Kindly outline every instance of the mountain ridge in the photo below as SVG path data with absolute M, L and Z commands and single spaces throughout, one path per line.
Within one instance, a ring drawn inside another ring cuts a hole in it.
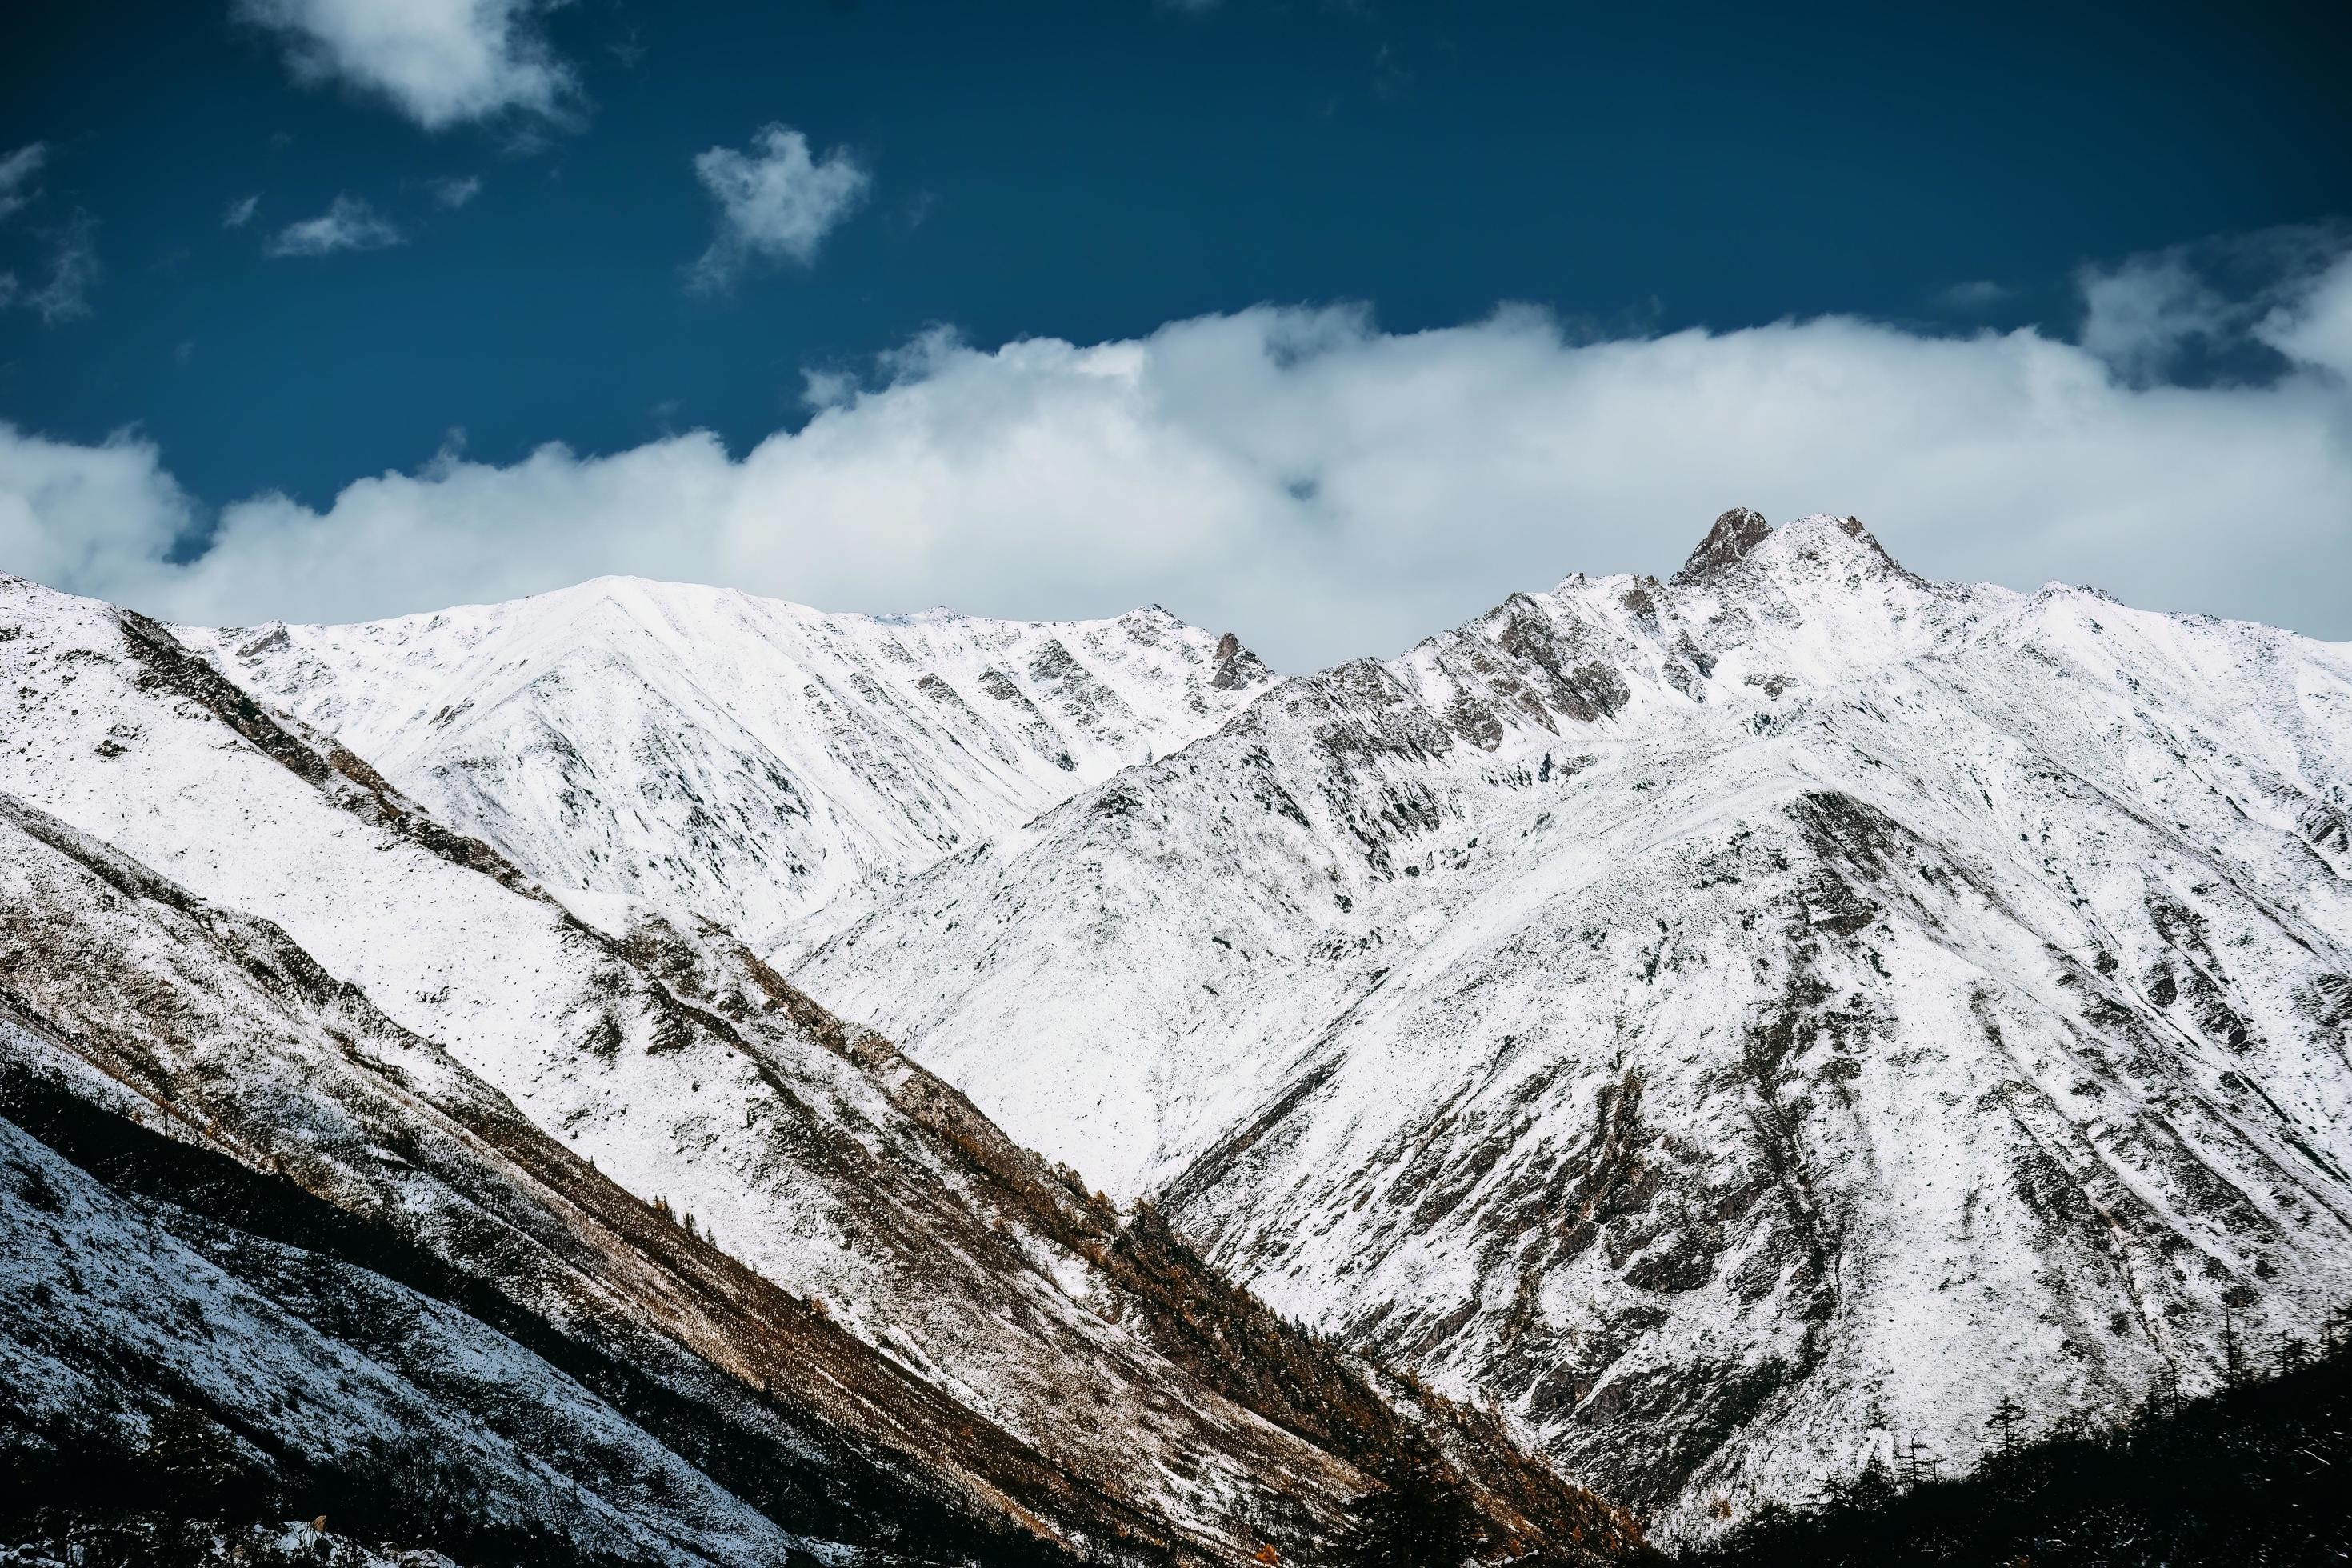
M 1122 617 L 1097 639 L 936 616 L 961 642 L 901 647 L 904 679 L 859 687 L 886 645 L 836 641 L 825 747 L 897 747 L 838 786 L 897 813 L 983 780 L 923 677 L 961 694 L 1021 648 L 1031 707 L 1091 748 L 1080 766 L 1000 730 L 1038 790 L 909 835 L 732 940 L 693 917 L 785 858 L 752 830 L 778 792 L 700 741 L 716 691 L 759 707 L 756 686 L 650 678 L 646 658 L 487 661 L 526 702 L 495 702 L 553 770 L 481 766 L 426 734 L 405 766 L 480 784 L 457 826 L 658 983 L 646 1049 L 732 995 L 881 1073 L 882 1100 L 953 1142 L 971 1117 L 1020 1186 L 1061 1164 L 1165 1215 L 1171 1235 L 1307 1330 L 1472 1408 L 1677 1541 L 1700 1541 L 1772 1500 L 1832 1486 L 1923 1431 L 1958 1465 L 1979 1454 L 1997 1393 L 2089 1417 L 2211 1382 L 2231 1332 L 2308 1334 L 2352 1262 L 2352 650 L 2245 623 L 2130 610 L 2095 590 L 1935 584 L 1907 571 L 1857 519 L 1811 515 L 1775 528 L 1745 507 L 1723 513 L 1675 576 L 1570 574 L 1385 658 L 1275 679 L 1234 640 Z M 520 1098 L 658 1179 L 732 1237 L 755 1219 L 717 1173 L 624 1129 L 628 1106 L 675 1108 L 676 1076 L 615 1097 L 575 1089 L 565 1055 L 513 1058 L 452 998 L 403 978 L 383 993 L 426 1028 L 469 1039 Z M 365 697 L 394 734 L 433 721 L 418 692 L 462 666 L 404 634 L 353 659 L 416 658 L 401 680 L 330 668 L 337 647 L 285 627 L 258 637 L 189 633 L 220 669 L 329 737 Z M 735 779 L 740 837 L 656 819 L 626 847 L 651 892 L 584 892 L 562 781 L 593 777 L 596 822 L 679 754 L 630 741 L 688 737 L 687 769 Z M 727 621 L 704 668 L 807 668 Z M 877 1275 L 832 1252 L 845 1322 L 872 1337 Z M 1150 701 L 1077 701 L 1048 642 L 1113 696 L 1158 671 Z M 628 693 L 629 725 L 592 722 L 605 676 Z M 562 1002 L 592 1056 L 614 1044 L 604 1026 Z M 825 790 L 793 783 L 812 821 L 834 808 Z
M 860 913 L 795 971 L 805 985 L 889 1029 L 1025 1138 L 1159 1194 L 1213 1258 L 1301 1318 L 1468 1395 L 1494 1396 L 1564 1465 L 1685 1532 L 1713 1527 L 1718 1494 L 1770 1496 L 1816 1486 L 1918 1424 L 1963 1458 L 1984 1441 L 1969 1413 L 1991 1367 L 2060 1408 L 2115 1409 L 2168 1379 L 2210 1379 L 2226 1311 L 2303 1334 L 2347 1265 L 2345 975 L 2352 971 L 2352 896 L 2336 826 L 2352 795 L 2352 658 L 2267 627 L 2129 611 L 2091 590 L 1957 588 L 1916 578 L 1852 519 L 1807 518 L 1761 534 L 1728 512 L 1678 579 L 1569 577 L 1408 651 L 1278 683 L 1212 737 L 1066 802 L 1013 839 L 955 856 Z M 1953 1280 L 1975 1278 L 1990 1300 L 1952 1308 Z M 1958 1272 L 1904 1279 L 1951 1247 Z
M 335 733 L 443 819 L 517 856 L 590 921 L 619 929 L 637 904 L 678 920 L 710 917 L 765 948 L 841 889 L 914 870 L 963 842 L 1001 830 L 1086 783 L 1191 738 L 1271 676 L 1231 635 L 1216 639 L 1152 605 L 1097 622 L 1014 623 L 933 609 L 898 616 L 837 615 L 731 591 L 609 576 L 530 598 L 348 626 L 181 630 L 231 676 L 315 728 Z
M 1355 1510 L 1389 1484 L 1286 1425 L 1265 1354 L 1376 1410 L 1370 1429 L 1326 1436 L 1368 1465 L 1402 1464 L 1434 1443 L 1490 1552 L 1549 1541 L 1563 1553 L 1639 1552 L 1635 1533 L 1597 1503 L 1529 1467 L 1498 1436 L 1382 1399 L 1315 1341 L 1260 1337 L 1220 1361 L 1181 1360 L 1174 1317 L 1223 1281 L 1167 1247 L 1141 1255 L 1182 1288 L 1169 1295 L 1117 1247 L 1123 1224 L 1010 1149 L 967 1104 L 874 1039 L 828 1029 L 725 932 L 644 917 L 618 937 L 583 922 L 494 848 L 443 827 L 346 747 L 266 709 L 152 621 L 6 579 L 0 585 L 0 649 L 16 710 L 0 758 L 0 868 L 14 876 L 0 956 L 10 1007 L 37 1026 L 11 1041 L 71 1096 L 189 1136 L 331 1205 L 375 1216 L 509 1304 L 491 1315 L 544 1345 L 583 1331 L 645 1377 L 680 1376 L 694 1392 L 694 1444 L 743 1442 L 740 1419 L 772 1429 L 771 1400 L 803 1413 L 800 1443 L 870 1477 L 829 1523 L 886 1555 L 909 1548 L 888 1522 L 926 1497 L 986 1555 L 1239 1562 L 1265 1548 L 1302 1561 L 1336 1560 L 1361 1533 Z M 71 1260 L 47 1252 L 0 1315 L 0 1353 L 18 1360 L 44 1342 L 43 1302 L 76 1299 L 77 1356 L 102 1364 L 131 1343 L 122 1316 L 87 1300 Z M 690 1461 L 672 1475 L 741 1528 L 691 1550 L 719 1561 L 761 1561 L 812 1509 L 785 1496 L 737 1497 Z M 235 1417 L 212 1381 L 165 1366 L 155 1384 L 127 1374 L 107 1391 L 131 1439 L 170 1414 L 176 1386 L 215 1427 Z M 549 1524 L 537 1448 L 508 1484 L 489 1461 L 477 1479 L 516 1528 Z M 11 1405 L 5 1436 L 37 1454 L 97 1436 Z M 280 1242 L 225 1240 L 265 1284 L 289 1267 L 345 1277 L 340 1259 L 278 1264 Z M 215 1333 L 299 1338 L 280 1315 L 196 1306 Z M 93 1187 L 63 1242 L 112 1248 L 119 1224 Z M 641 1523 L 668 1518 L 634 1460 L 614 1477 L 573 1479 L 635 1493 Z M 457 1423 L 502 1407 L 477 1384 L 441 1384 Z M 355 1304 L 304 1301 L 349 1345 Z M 646 1557 L 648 1538 L 614 1528 L 610 1548 Z M 398 1289 L 356 1281 L 363 1301 L 404 1301 Z M 159 1222 L 209 1236 L 221 1215 Z M 593 1267 L 543 1267 L 548 1247 Z M 454 1166 L 434 1151 L 475 1148 Z

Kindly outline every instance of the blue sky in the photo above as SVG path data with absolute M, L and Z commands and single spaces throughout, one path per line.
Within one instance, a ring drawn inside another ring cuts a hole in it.
M 712 579 L 840 607 L 1107 615 L 1141 598 L 1238 629 L 1291 666 L 1378 651 L 1573 569 L 1667 571 L 1721 505 L 1856 510 L 1923 569 L 2019 582 L 2084 576 L 2139 598 L 2352 637 L 2352 597 L 2309 584 L 2314 561 L 2352 567 L 2343 224 L 2352 214 L 2352 27 L 2318 6 L 1603 7 L 1391 4 L 649 5 L 606 0 L 196 0 L 193 5 L 18 7 L 0 29 L 0 567 L 199 618 L 374 615 L 530 590 L 604 570 Z M 2240 507 L 2272 517 L 2226 562 L 2198 553 Z

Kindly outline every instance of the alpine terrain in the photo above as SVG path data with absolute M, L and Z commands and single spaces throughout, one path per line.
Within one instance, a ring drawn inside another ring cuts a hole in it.
M 2092 590 L 1938 585 L 1905 571 L 1855 520 L 1812 516 L 1779 528 L 1728 511 L 1672 580 L 1570 577 L 1384 662 L 1359 661 L 1274 686 L 1215 733 L 875 894 L 791 972 L 796 984 L 893 1036 L 1024 1141 L 1157 1202 L 1217 1262 L 1282 1313 L 1503 1413 L 1571 1474 L 1686 1537 L 1918 1444 L 1965 1468 L 2004 1394 L 2056 1421 L 2214 1386 L 2231 1347 L 2310 1338 L 2352 1279 L 2352 650 L 2250 625 L 2133 611 Z
M 619 935 L 583 923 L 506 855 L 431 816 L 348 746 L 268 709 L 156 622 L 8 577 L 0 587 L 0 1442 L 11 1531 L 130 1507 L 257 1522 L 297 1519 L 469 1562 L 1339 1562 L 1402 1549 L 1434 1519 L 1454 1554 L 1584 1562 L 1643 1554 L 1632 1522 L 1518 1454 L 1496 1418 L 1442 1400 L 1300 1331 L 1217 1276 L 1150 1209 L 1126 1213 L 1008 1140 L 953 1089 L 804 994 L 721 926 L 635 909 Z
M 0 578 L 0 1436 L 23 1474 L 190 1478 L 265 1519 L 337 1511 L 367 1539 L 509 1556 L 517 1541 L 638 1561 L 1633 1562 L 1812 1496 L 1906 1452 L 1965 1474 L 1995 1445 L 2004 1401 L 2055 1428 L 2205 1393 L 2352 1295 L 2352 649 L 2248 624 L 2130 610 L 2095 590 L 1933 584 L 1902 568 L 1856 519 L 1724 513 L 1673 578 L 1570 576 L 1405 652 L 1292 678 L 1158 609 L 1067 625 L 832 615 L 716 590 L 608 578 L 537 598 L 359 626 L 188 629 Z
M 356 751 L 444 821 L 515 857 L 593 924 L 624 899 L 720 922 L 764 952 L 796 918 L 1010 828 L 1124 766 L 1171 752 L 1214 728 L 1273 678 L 1234 638 L 1211 637 L 1153 606 L 1110 621 L 1055 625 L 992 621 L 940 611 L 895 618 L 827 614 L 721 590 L 609 578 L 524 601 L 351 626 L 283 626 L 189 636 L 237 679 Z

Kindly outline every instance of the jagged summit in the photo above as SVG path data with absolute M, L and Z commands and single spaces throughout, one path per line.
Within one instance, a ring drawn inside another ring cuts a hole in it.
M 1904 570 L 1857 517 L 1819 513 L 1807 514 L 1776 529 L 1759 512 L 1747 507 L 1737 507 L 1719 514 L 1710 530 L 1670 581 L 1675 586 L 1693 586 L 1712 583 L 1726 577 L 1769 541 L 1780 539 L 1783 548 L 1794 552 L 1848 539 L 1863 546 L 1885 566 L 1899 573 Z
M 1671 580 L 1678 585 L 1704 582 L 1723 574 L 1771 534 L 1770 525 L 1759 512 L 1746 507 L 1736 507 L 1719 514 L 1708 532 Z

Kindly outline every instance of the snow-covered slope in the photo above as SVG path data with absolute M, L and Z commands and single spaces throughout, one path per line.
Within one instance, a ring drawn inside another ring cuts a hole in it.
M 1596 1550 L 1624 1539 L 1600 1508 L 1521 1464 L 1473 1420 L 1432 1424 L 1377 1399 L 1356 1373 L 1225 1286 L 1156 1226 L 1129 1222 L 1010 1142 L 951 1089 L 797 993 L 721 929 L 641 918 L 616 938 L 577 921 L 496 851 L 435 821 L 353 752 L 269 711 L 152 621 L 0 577 L 0 795 L 9 796 L 0 984 L 44 1070 L 95 1104 L 125 1085 L 138 1114 L 381 1226 L 567 1332 L 587 1327 L 653 1368 L 700 1382 L 686 1403 L 723 1412 L 755 1387 L 797 1415 L 800 1436 L 900 1489 L 865 1519 L 867 1533 L 919 1500 L 980 1538 L 1009 1532 L 1046 1558 L 1244 1561 L 1269 1545 L 1286 1560 L 1334 1561 L 1353 1549 L 1356 1505 L 1380 1491 L 1375 1472 L 1434 1443 L 1471 1476 L 1497 1553 L 1576 1531 Z M 67 1276 L 153 1233 L 12 1143 L 9 1157 L 58 1185 L 74 1222 L 36 1269 Z M 304 1342 L 279 1360 L 379 1385 L 312 1424 L 396 1422 L 433 1358 L 359 1365 L 334 1344 Z M 728 1562 L 773 1560 L 766 1546 L 713 1545 L 710 1531 L 799 1532 L 811 1503 L 796 1483 L 742 1523 L 743 1491 L 712 1496 L 696 1551 Z M 105 1329 L 106 1313 L 142 1288 L 130 1266 L 109 1261 L 72 1363 L 145 1367 L 137 1336 Z M 281 1314 L 167 1258 L 149 1265 L 221 1301 L 242 1335 L 291 1332 Z M 200 1348 L 160 1375 L 163 1386 L 213 1390 L 227 1364 Z M 509 1359 L 519 1401 L 566 1402 L 521 1352 Z M 622 1547 L 671 1515 L 654 1506 L 612 1524 Z M 742 1439 L 695 1427 L 704 1470 Z M 529 1447 L 507 1464 L 520 1512 L 535 1467 Z M 254 1279 L 278 1265 L 232 1237 Z M 38 1346 L 39 1313 L 12 1321 Z M 146 1393 L 119 1401 L 134 1422 Z
M 1808 518 L 1778 530 L 1728 512 L 1675 580 L 1572 578 L 1388 660 L 1280 682 L 1211 738 L 1076 796 L 1002 842 L 972 847 L 849 914 L 793 978 L 834 1006 L 875 1021 L 1024 1141 L 1165 1202 L 1177 1221 L 1277 1308 L 1504 1407 L 1582 1478 L 1687 1530 L 1809 1489 L 1910 1435 L 1959 1461 L 1983 1449 L 1985 1415 L 2005 1391 L 2053 1420 L 2215 1380 L 2225 1335 L 2269 1347 L 2352 1290 L 2352 651 L 2252 626 L 2131 611 L 2094 592 L 1932 585 L 1901 570 L 1852 519 Z
M 182 631 L 242 685 L 362 755 L 438 818 L 508 853 L 592 921 L 622 923 L 609 899 L 640 900 L 677 919 L 711 918 L 766 952 L 792 921 L 841 895 L 906 873 L 1013 826 L 1128 763 L 1150 760 L 1207 732 L 1272 679 L 1253 655 L 1153 607 L 1106 621 L 1042 624 L 987 620 L 939 610 L 890 618 L 834 614 L 713 589 L 607 577 L 526 600 L 360 625 Z

